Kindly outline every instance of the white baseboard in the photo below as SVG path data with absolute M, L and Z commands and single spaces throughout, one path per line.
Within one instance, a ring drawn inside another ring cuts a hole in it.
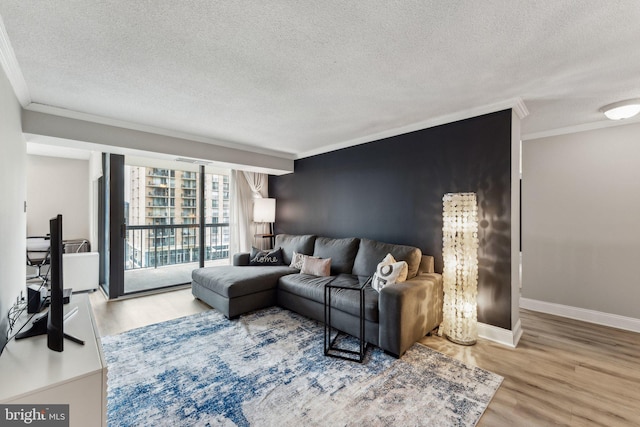
M 516 347 L 522 335 L 522 330 L 520 321 L 519 319 L 514 330 L 510 330 L 479 322 L 478 325 L 478 336 L 485 339 L 490 340 L 509 347 L 514 348 Z
M 520 297 L 520 307 L 526 309 L 573 319 L 635 332 L 640 332 L 640 319 L 633 318 L 576 307 L 530 299 Z

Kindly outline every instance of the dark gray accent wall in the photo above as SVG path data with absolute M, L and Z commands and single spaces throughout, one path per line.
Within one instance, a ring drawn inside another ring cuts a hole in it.
M 269 178 L 270 197 L 277 198 L 275 233 L 314 234 L 331 237 L 364 237 L 391 243 L 405 244 L 418 247 L 426 254 L 435 255 L 436 271 L 442 271 L 442 198 L 445 193 L 473 191 L 478 195 L 480 227 L 478 321 L 511 330 L 511 110 L 506 110 L 406 134 L 295 161 L 295 173 Z

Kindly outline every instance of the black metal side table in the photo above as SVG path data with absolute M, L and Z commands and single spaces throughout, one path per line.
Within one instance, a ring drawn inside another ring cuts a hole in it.
M 324 292 L 324 355 L 362 363 L 366 350 L 367 344 L 365 338 L 364 288 L 371 282 L 371 277 L 366 282 L 355 284 L 345 284 L 337 283 L 333 281 L 325 285 Z M 359 351 L 338 347 L 335 343 L 337 339 L 342 333 L 338 330 L 336 334 L 332 339 L 331 312 L 331 298 L 332 290 L 340 290 L 338 289 L 358 291 L 359 297 L 359 322 L 360 326 L 359 343 Z

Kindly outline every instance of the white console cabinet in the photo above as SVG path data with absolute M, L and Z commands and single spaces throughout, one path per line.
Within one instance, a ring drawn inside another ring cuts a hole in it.
M 106 400 L 107 370 L 90 302 L 86 294 L 77 294 L 72 296 L 71 302 L 65 305 L 65 313 L 78 306 L 78 313 L 64 323 L 65 332 L 85 341 L 84 346 L 65 339 L 63 352 L 55 352 L 47 348 L 46 335 L 10 341 L 0 356 L 0 403 L 9 404 L 69 404 L 69 418 L 71 427 L 96 426 L 106 426 Z

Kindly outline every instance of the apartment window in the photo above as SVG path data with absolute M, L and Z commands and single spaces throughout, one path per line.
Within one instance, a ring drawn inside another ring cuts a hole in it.
M 176 168 L 138 165 L 125 165 L 125 187 L 126 225 L 132 229 L 127 229 L 125 241 L 125 276 L 124 293 L 135 292 L 129 285 L 127 270 L 139 270 L 147 268 L 170 268 L 200 260 L 200 233 L 204 233 L 205 237 L 204 257 L 205 261 L 214 260 L 224 261 L 228 256 L 228 243 L 222 244 L 220 235 L 228 232 L 228 225 L 220 225 L 223 221 L 222 212 L 222 194 L 226 192 L 226 205 L 228 205 L 229 178 L 228 171 L 220 171 L 215 173 L 205 172 L 204 200 L 200 200 L 200 174 L 195 170 L 183 170 L 194 167 L 176 164 Z M 204 206 L 206 215 L 204 224 L 200 224 L 200 206 Z M 174 284 L 190 282 L 190 272 L 196 265 L 184 269 L 190 271 L 183 280 Z M 166 281 L 159 286 L 172 285 Z M 144 290 L 153 289 L 152 283 Z M 229 221 L 227 212 L 224 223 Z M 150 273 L 143 277 L 153 277 Z

